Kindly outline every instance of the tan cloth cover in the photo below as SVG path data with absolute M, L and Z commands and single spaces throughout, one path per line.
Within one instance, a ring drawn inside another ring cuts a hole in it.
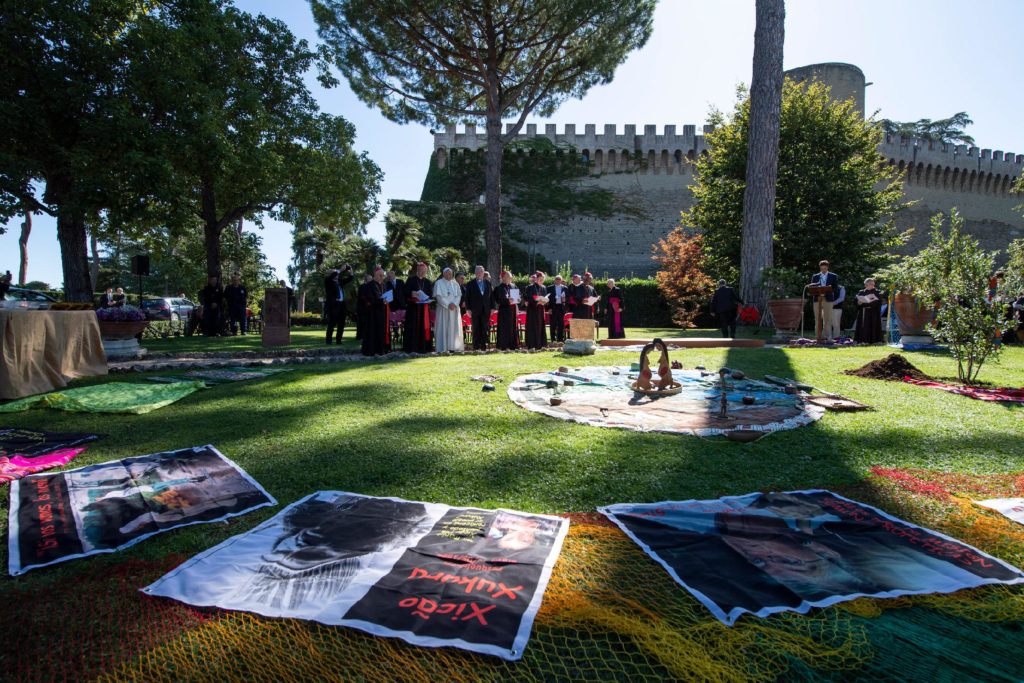
M 583 319 L 571 318 L 569 322 L 570 324 L 570 339 L 594 340 L 595 330 L 597 321 L 592 319 Z
M 103 349 L 95 311 L 52 311 L 0 309 L 0 398 L 10 399 L 48 392 L 64 387 L 71 378 L 107 374 L 107 361 Z

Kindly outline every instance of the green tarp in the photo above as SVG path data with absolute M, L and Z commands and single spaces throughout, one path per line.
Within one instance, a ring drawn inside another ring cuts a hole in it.
M 144 414 L 170 404 L 206 386 L 203 381 L 168 384 L 151 384 L 114 382 L 70 389 L 27 397 L 0 406 L 0 413 L 24 411 L 33 408 L 51 408 L 75 412 L 96 412 Z

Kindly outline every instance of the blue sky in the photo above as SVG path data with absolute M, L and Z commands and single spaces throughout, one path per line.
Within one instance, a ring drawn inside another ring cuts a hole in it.
M 938 119 L 966 110 L 976 123 L 968 130 L 981 148 L 1024 153 L 1024 88 L 1019 87 L 1024 59 L 1018 40 L 1024 24 L 1024 3 L 1020 0 L 975 0 L 969 4 L 944 0 L 787 0 L 785 69 L 821 62 L 848 62 L 860 67 L 871 84 L 866 91 L 867 112 L 879 111 L 878 116 L 897 120 Z M 703 125 L 709 108 L 731 109 L 737 84 L 750 81 L 754 25 L 754 0 L 660 0 L 651 37 L 644 49 L 634 52 L 618 70 L 612 83 L 592 89 L 583 100 L 567 101 L 550 119 L 530 119 L 535 123 L 588 124 L 646 125 Z M 323 110 L 349 119 L 357 129 L 356 148 L 367 152 L 385 173 L 380 200 L 382 217 L 389 199 L 418 199 L 433 144 L 427 126 L 393 124 L 355 98 L 345 83 L 329 91 L 308 80 Z M 62 278 L 54 220 L 37 214 L 29 244 L 28 278 L 60 285 Z M 297 36 L 317 43 L 315 27 L 308 5 L 298 0 L 235 0 L 240 9 L 283 19 Z M 262 233 L 270 264 L 284 277 L 291 253 L 289 225 L 268 221 Z M 0 269 L 17 273 L 19 218 L 0 237 Z M 380 240 L 384 225 L 379 217 L 367 228 L 370 236 Z

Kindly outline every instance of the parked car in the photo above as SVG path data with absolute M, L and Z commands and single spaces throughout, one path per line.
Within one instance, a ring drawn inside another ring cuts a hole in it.
M 187 320 L 192 312 L 196 307 L 189 299 L 180 298 L 164 297 L 162 298 L 144 298 L 142 304 L 142 309 L 146 314 L 148 319 L 155 320 Z
M 52 303 L 58 300 L 49 295 L 39 291 L 17 287 L 11 287 L 5 296 L 9 300 L 17 301 L 44 302 Z

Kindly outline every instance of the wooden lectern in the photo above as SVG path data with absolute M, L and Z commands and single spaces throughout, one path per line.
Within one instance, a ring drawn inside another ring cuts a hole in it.
M 808 295 L 819 297 L 814 307 L 816 320 L 816 338 L 820 340 L 824 339 L 824 333 L 826 328 L 831 326 L 831 316 L 828 321 L 824 321 L 823 309 L 826 295 L 832 294 L 833 290 L 831 286 L 827 286 L 809 285 L 806 289 Z

